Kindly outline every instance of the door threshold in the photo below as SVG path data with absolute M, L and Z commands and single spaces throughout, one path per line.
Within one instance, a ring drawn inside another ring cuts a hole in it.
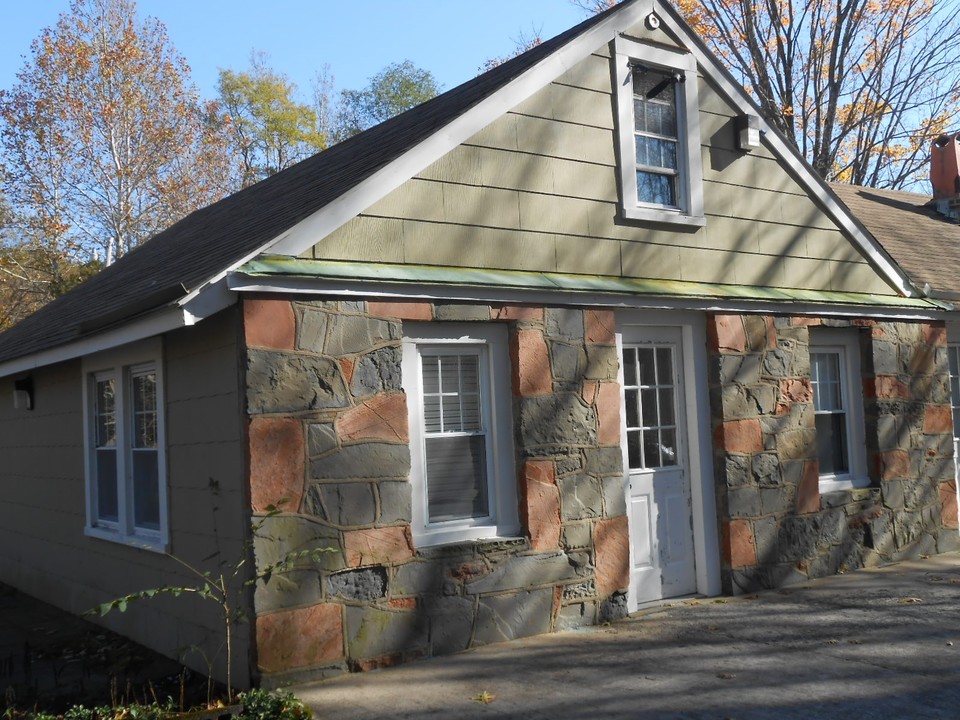
M 691 594 L 667 598 L 653 600 L 638 604 L 637 608 L 629 615 L 630 617 L 648 614 L 666 606 L 682 604 L 692 600 L 698 600 L 705 599 L 710 596 L 698 593 Z

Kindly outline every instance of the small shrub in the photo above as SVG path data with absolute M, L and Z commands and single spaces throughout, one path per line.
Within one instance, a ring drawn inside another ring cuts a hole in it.
M 240 699 L 244 709 L 238 720 L 307 720 L 312 718 L 312 711 L 290 693 L 274 693 L 259 689 L 252 689 L 240 695 Z

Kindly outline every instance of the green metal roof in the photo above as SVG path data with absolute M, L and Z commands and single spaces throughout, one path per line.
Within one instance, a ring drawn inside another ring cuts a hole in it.
M 912 298 L 861 293 L 649 279 L 642 279 L 544 272 L 531 272 L 417 265 L 316 260 L 288 256 L 264 255 L 246 263 L 235 272 L 252 277 L 278 277 L 413 284 L 433 286 L 456 286 L 599 293 L 655 297 L 806 303 L 894 308 L 953 310 L 952 304 L 925 298 Z

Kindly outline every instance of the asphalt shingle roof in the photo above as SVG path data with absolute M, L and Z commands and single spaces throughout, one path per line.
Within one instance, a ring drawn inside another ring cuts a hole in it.
M 947 299 L 960 299 L 960 226 L 926 205 L 930 200 L 929 196 L 897 190 L 885 190 L 832 183 L 831 188 L 864 226 L 904 270 L 920 289 L 928 283 L 938 295 Z
M 118 323 L 174 302 L 333 201 L 553 53 L 557 49 L 603 20 L 616 6 L 506 62 L 410 110 L 311 157 L 290 168 L 186 216 L 80 286 L 37 311 L 0 336 L 0 363 L 72 342 L 101 329 L 106 322 Z

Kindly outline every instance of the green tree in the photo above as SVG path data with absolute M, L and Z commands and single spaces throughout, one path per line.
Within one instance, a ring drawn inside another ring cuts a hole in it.
M 8 168 L 2 185 L 16 212 L 37 234 L 37 238 L 64 256 L 80 260 L 99 258 L 108 264 L 186 214 L 223 196 L 230 188 L 226 140 L 210 120 L 211 108 L 203 105 L 190 81 L 187 63 L 172 47 L 163 25 L 155 19 L 138 20 L 133 0 L 73 0 L 69 11 L 32 43 L 31 53 L 11 90 L 0 92 L 0 145 Z
M 297 88 L 286 76 L 271 69 L 266 65 L 267 57 L 262 53 L 253 53 L 250 69 L 244 72 L 221 70 L 218 83 L 219 101 L 228 118 L 227 128 L 232 140 L 232 145 L 239 158 L 241 186 L 247 186 L 284 169 L 326 147 L 326 141 L 316 112 L 308 105 L 299 103 L 294 98 Z
M 341 92 L 335 123 L 337 140 L 343 140 L 426 101 L 436 96 L 440 89 L 432 73 L 416 66 L 408 60 L 390 65 L 371 78 L 368 86 L 361 90 L 345 90 Z
M 955 3 L 926 0 L 767 0 L 677 0 L 679 11 L 755 98 L 765 118 L 783 134 L 825 179 L 867 186 L 898 188 L 925 182 L 930 142 L 960 120 L 960 64 L 956 59 L 955 41 L 960 25 Z M 617 0 L 572 0 L 587 11 L 596 13 L 616 4 Z

